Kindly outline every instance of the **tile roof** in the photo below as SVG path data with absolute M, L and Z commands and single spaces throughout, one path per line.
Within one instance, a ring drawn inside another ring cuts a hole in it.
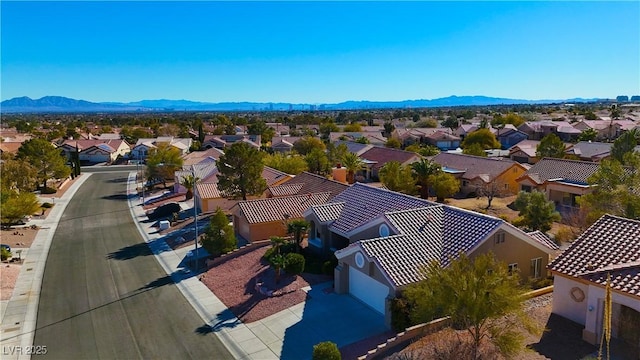
M 183 166 L 187 166 L 199 163 L 210 158 L 217 160 L 225 153 L 221 150 L 216 148 L 210 148 L 203 151 L 197 151 L 191 152 L 183 156 Z
M 544 233 L 538 230 L 535 231 L 527 233 L 530 237 L 547 247 L 553 250 L 559 250 L 560 248 L 551 238 Z
M 420 157 L 416 153 L 407 151 L 379 146 L 375 146 L 360 154 L 359 156 L 363 159 L 377 162 L 372 167 L 373 170 L 376 171 L 383 166 L 388 162 L 393 161 L 397 161 L 403 164 L 407 162 L 415 160 L 416 162 Z
M 269 187 L 268 189 L 273 196 L 282 196 L 293 195 L 298 194 L 304 185 L 303 183 L 291 184 L 287 183 L 281 185 Z
M 196 193 L 198 198 L 205 199 L 213 199 L 220 198 L 223 196 L 218 189 L 217 183 L 196 183 Z
M 93 146 L 97 146 L 101 144 L 105 144 L 109 145 L 112 149 L 118 149 L 123 143 L 127 144 L 124 140 L 120 139 L 106 139 L 102 140 L 98 139 L 80 139 L 76 140 L 65 140 L 62 146 L 70 147 L 74 148 L 77 147 L 81 151 L 88 148 Z
M 509 148 L 510 155 L 519 150 L 523 152 L 528 156 L 530 157 L 534 157 L 536 156 L 537 146 L 539 145 L 540 141 L 536 140 L 528 140 L 528 139 L 520 142 L 516 144 Z
M 385 213 L 385 216 L 401 234 L 391 236 L 360 241 L 360 245 L 369 257 L 375 258 L 385 272 L 397 287 L 418 281 L 423 278 L 420 269 L 434 260 L 446 267 L 452 258 L 456 258 L 460 252 L 467 252 L 475 247 L 503 224 L 503 220 L 482 214 L 440 204 L 430 207 Z
M 324 222 L 336 220 L 340 215 L 344 207 L 345 202 L 340 202 L 336 203 L 331 203 L 319 205 L 312 206 L 314 212 L 317 216 L 320 221 Z
M 265 166 L 264 166 L 262 174 L 263 178 L 266 180 L 267 186 L 271 186 L 283 180 L 288 177 L 292 176 L 288 174 L 278 170 Z
M 440 140 L 461 140 L 460 136 L 452 135 L 444 131 L 437 131 L 427 136 L 426 137 L 426 138 L 437 141 Z
M 301 218 L 304 211 L 314 205 L 324 204 L 329 198 L 331 194 L 327 192 L 321 193 L 308 194 L 280 197 L 242 201 L 237 203 L 242 213 L 250 224 L 267 222 L 280 221 L 285 219 L 285 213 L 290 218 Z
M 18 149 L 22 146 L 22 142 L 0 142 L 0 150 L 3 152 L 13 153 L 17 153 Z
M 349 141 L 338 140 L 333 142 L 337 148 L 340 144 L 344 144 L 346 145 L 349 152 L 359 155 L 373 147 L 373 145 L 369 144 L 363 144 L 355 142 Z
M 538 184 L 542 184 L 548 180 L 559 179 L 566 181 L 587 185 L 587 179 L 598 170 L 599 164 L 592 162 L 574 160 L 550 158 L 543 158 L 523 174 L 523 177 L 528 176 Z
M 582 141 L 574 145 L 574 146 L 565 152 L 568 154 L 572 154 L 584 159 L 601 158 L 611 155 L 610 154 L 613 143 L 592 142 Z
M 599 219 L 572 243 L 572 245 L 553 261 L 548 267 L 552 271 L 571 277 L 583 279 L 603 285 L 606 280 L 606 273 L 612 273 L 612 288 L 619 291 L 640 297 L 640 221 L 623 218 L 606 214 Z
M 298 194 L 302 194 L 324 192 L 330 192 L 332 198 L 341 193 L 349 187 L 349 185 L 315 174 L 306 171 L 295 176 L 284 184 L 288 185 L 303 184 L 302 188 L 298 192 Z
M 432 158 L 432 161 L 439 164 L 444 168 L 453 170 L 464 171 L 462 178 L 469 179 L 481 178 L 485 181 L 491 181 L 510 168 L 514 166 L 520 166 L 518 163 L 509 159 L 482 157 L 462 154 L 448 153 L 442 152 Z
M 387 212 L 394 211 L 411 209 L 437 205 L 437 203 L 388 190 L 365 185 L 360 183 L 356 183 L 332 199 L 332 202 L 345 202 L 344 208 L 339 218 L 331 225 L 330 229 L 339 233 L 345 234 L 382 215 Z

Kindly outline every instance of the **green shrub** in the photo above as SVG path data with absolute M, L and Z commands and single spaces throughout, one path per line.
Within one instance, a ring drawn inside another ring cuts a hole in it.
M 553 279 L 552 277 L 548 277 L 546 278 L 532 279 L 531 277 L 529 280 L 529 287 L 533 290 L 535 290 L 553 285 Z
M 399 297 L 395 297 L 397 298 L 392 299 L 390 304 L 391 320 L 391 325 L 394 331 L 401 332 L 405 330 L 406 328 L 411 326 L 409 314 L 409 305 L 406 299 Z
M 559 245 L 560 245 L 564 242 L 566 242 L 570 241 L 574 239 L 574 237 L 573 233 L 570 228 L 564 226 L 559 229 L 558 230 L 554 238 L 555 243 Z
M 336 344 L 327 340 L 326 342 L 322 342 L 314 345 L 312 359 L 315 360 L 341 360 L 341 354 Z
M 41 206 L 41 207 L 46 209 L 54 207 L 53 206 L 53 204 L 48 202 L 44 202 Z
M 41 194 L 55 194 L 57 191 L 57 189 L 48 187 L 41 189 Z
M 322 272 L 327 275 L 333 276 L 335 267 L 338 265 L 338 261 L 334 254 L 332 255 L 330 260 L 328 260 L 323 263 Z
M 294 253 L 296 249 L 295 244 L 291 243 L 287 243 L 280 246 L 280 254 L 285 255 L 290 253 Z M 275 249 L 274 247 L 270 247 L 270 248 L 266 250 L 262 257 L 264 259 L 269 262 L 270 262 L 271 257 L 275 255 Z
M 293 275 L 297 275 L 301 274 L 304 270 L 305 266 L 305 259 L 303 255 L 295 253 L 288 253 L 285 257 L 286 260 L 285 269 L 286 272 Z
M 0 257 L 2 261 L 4 261 L 10 258 L 11 258 L 12 254 L 11 253 L 8 249 L 4 248 L 3 247 L 0 251 Z

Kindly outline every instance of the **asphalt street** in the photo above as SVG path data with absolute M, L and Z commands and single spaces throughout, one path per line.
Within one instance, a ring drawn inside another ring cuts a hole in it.
M 158 263 L 139 233 L 131 217 L 127 200 L 127 172 L 113 173 L 94 173 L 80 188 L 66 208 L 53 238 L 44 273 L 38 311 L 34 345 L 47 345 L 47 358 L 64 359 L 151 359 L 200 358 L 231 359 L 232 357 L 214 333 L 202 331 L 203 322 Z

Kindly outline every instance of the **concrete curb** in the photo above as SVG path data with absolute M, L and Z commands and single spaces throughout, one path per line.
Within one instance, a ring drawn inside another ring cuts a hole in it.
M 145 217 L 144 211 L 140 205 L 133 203 L 138 199 L 135 181 L 135 171 L 129 174 L 128 186 L 129 206 L 132 217 L 141 235 L 150 248 L 159 264 L 172 279 L 183 295 L 202 319 L 218 337 L 235 359 L 262 359 L 266 360 L 279 358 L 255 333 L 244 324 L 195 276 L 188 269 L 180 267 L 183 257 L 179 255 L 177 251 L 173 251 L 159 234 L 150 234 L 149 226 L 144 227 L 140 220 Z
M 33 344 L 42 280 L 48 254 L 57 225 L 68 204 L 78 189 L 92 174 L 84 172 L 65 192 L 61 197 L 54 200 L 55 204 L 46 219 L 31 220 L 29 224 L 34 224 L 40 227 L 24 261 L 11 298 L 7 304 L 2 320 L 0 339 L 2 346 L 0 354 L 3 360 L 8 359 L 31 359 L 29 351 L 38 349 L 37 346 L 46 346 L 46 344 Z

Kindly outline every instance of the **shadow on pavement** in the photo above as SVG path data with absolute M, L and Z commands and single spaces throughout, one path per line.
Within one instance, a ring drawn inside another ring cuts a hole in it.
M 131 245 L 120 249 L 107 255 L 107 259 L 124 260 L 129 260 L 141 256 L 148 256 L 153 254 L 147 243 L 143 242 L 137 244 Z
M 120 194 L 115 194 L 101 197 L 103 198 L 101 199 L 112 200 L 123 200 L 127 201 L 132 198 L 137 197 L 137 195 L 136 194 L 132 194 L 122 193 Z
M 595 346 L 588 343 L 582 340 L 582 332 L 583 326 L 579 324 L 552 313 L 549 318 L 545 327 L 545 330 L 539 342 L 529 346 L 540 354 L 548 358 L 555 359 L 581 359 L 598 350 Z

